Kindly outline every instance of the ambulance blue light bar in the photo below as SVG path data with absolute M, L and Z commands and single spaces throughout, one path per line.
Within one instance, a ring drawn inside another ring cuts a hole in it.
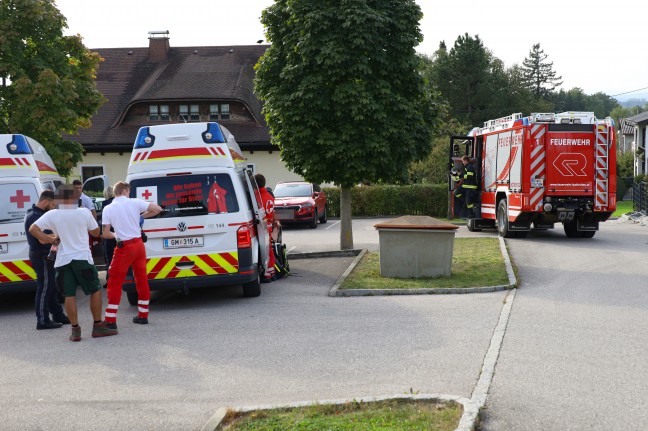
M 217 123 L 211 122 L 207 124 L 207 130 L 204 132 L 202 134 L 203 141 L 206 143 L 225 143 L 226 141 L 224 136 L 220 127 Z
M 138 132 L 135 142 L 134 149 L 145 148 L 149 148 L 153 146 L 155 140 L 155 136 L 150 133 L 149 127 L 142 127 Z
M 33 154 L 33 151 L 27 140 L 24 135 L 16 134 L 12 136 L 12 141 L 7 145 L 7 149 L 10 155 L 22 155 Z

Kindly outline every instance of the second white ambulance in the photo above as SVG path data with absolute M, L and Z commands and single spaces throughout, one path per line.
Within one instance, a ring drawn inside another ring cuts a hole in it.
M 192 287 L 213 287 L 242 284 L 244 297 L 252 297 L 260 295 L 260 281 L 268 262 L 268 236 L 257 186 L 239 147 L 231 133 L 215 122 L 165 125 L 144 127 L 139 130 L 132 153 L 126 180 L 131 185 L 131 196 L 159 204 L 164 209 L 161 214 L 144 222 L 143 229 L 146 235 L 147 274 L 151 290 L 178 289 L 186 292 Z M 131 304 L 137 304 L 137 294 L 132 280 L 123 285 Z

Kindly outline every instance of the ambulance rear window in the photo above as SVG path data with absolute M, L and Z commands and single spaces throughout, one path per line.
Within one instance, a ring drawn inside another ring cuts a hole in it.
M 224 213 L 234 213 L 239 211 L 239 207 L 231 177 L 227 174 L 195 175 L 184 175 L 135 180 L 131 181 L 131 197 L 136 197 L 151 202 L 155 202 L 165 210 L 158 216 L 163 218 Z
M 34 184 L 28 183 L 10 183 L 6 184 L 0 184 L 0 224 L 4 223 L 23 222 L 27 210 L 31 208 L 32 204 L 37 202 L 38 198 L 38 193 Z

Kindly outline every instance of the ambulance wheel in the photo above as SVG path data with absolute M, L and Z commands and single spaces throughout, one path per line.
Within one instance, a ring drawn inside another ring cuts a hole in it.
M 319 219 L 320 223 L 323 224 L 327 223 L 328 217 L 327 213 L 328 213 L 327 207 L 325 207 L 324 212 L 324 213 Z
M 483 230 L 475 227 L 475 219 L 471 219 L 473 218 L 467 220 L 467 227 L 470 232 L 480 232 Z
M 127 299 L 130 305 L 132 306 L 136 306 L 138 303 L 138 295 L 137 291 L 126 291 Z
M 256 297 L 260 296 L 261 292 L 260 281 L 261 273 L 261 269 L 258 273 L 256 280 L 243 284 L 243 296 L 247 298 L 252 297 Z
M 314 213 L 313 219 L 309 222 L 309 228 L 313 229 L 317 228 L 318 216 L 317 208 Z
M 504 238 L 512 238 L 516 237 L 516 233 L 509 230 L 508 225 L 508 211 L 506 199 L 501 199 L 498 205 L 497 218 L 497 227 L 499 235 Z

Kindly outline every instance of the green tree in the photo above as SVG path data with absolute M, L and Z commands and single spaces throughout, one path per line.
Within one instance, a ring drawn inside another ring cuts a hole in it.
M 351 187 L 362 181 L 397 181 L 407 178 L 407 169 L 411 161 L 422 158 L 428 151 L 435 115 L 432 95 L 425 89 L 423 77 L 418 72 L 419 60 L 414 48 L 423 39 L 418 25 L 423 13 L 414 0 L 330 0 L 319 2 L 308 0 L 278 0 L 263 12 L 262 19 L 270 46 L 257 65 L 255 88 L 258 96 L 265 102 L 264 112 L 271 130 L 273 142 L 281 148 L 282 158 L 289 168 L 309 181 L 332 182 L 341 187 L 341 249 L 353 248 L 351 224 Z
M 56 7 L 53 0 L 3 0 L 0 5 L 0 118 L 12 133 L 23 133 L 35 139 L 44 145 L 62 175 L 67 177 L 73 168 L 82 158 L 82 146 L 76 142 L 62 138 L 62 134 L 76 134 L 79 127 L 90 127 L 90 118 L 105 100 L 97 90 L 95 84 L 95 73 L 101 59 L 98 54 L 90 52 L 83 44 L 80 36 L 63 36 L 63 29 L 67 27 L 66 19 Z
M 442 95 L 449 102 L 451 115 L 460 121 L 475 125 L 478 125 L 489 118 L 490 114 L 486 112 L 487 107 L 492 100 L 492 55 L 484 46 L 479 36 L 472 37 L 468 33 L 458 37 L 453 46 L 448 53 L 444 41 L 433 55 L 434 65 L 432 73 L 432 78 Z
M 548 55 L 540 48 L 540 43 L 533 45 L 528 57 L 523 60 L 524 81 L 527 86 L 533 93 L 536 99 L 543 98 L 549 98 L 551 94 L 558 86 L 562 85 L 561 76 L 557 76 L 557 73 L 553 69 L 553 62 L 547 62 Z

